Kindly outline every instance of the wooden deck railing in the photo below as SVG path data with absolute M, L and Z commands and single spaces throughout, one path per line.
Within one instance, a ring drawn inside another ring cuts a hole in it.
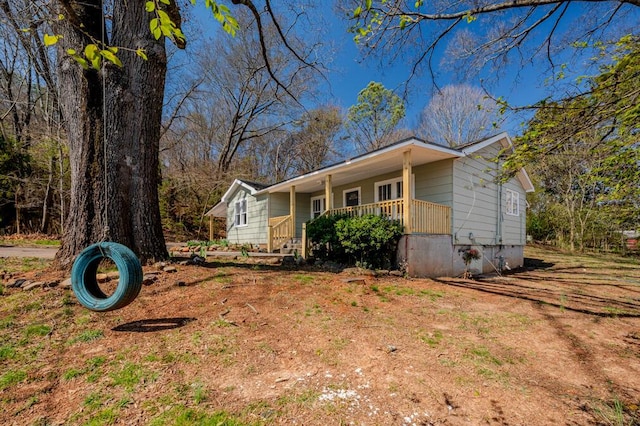
M 451 234 L 451 208 L 447 206 L 420 200 L 413 199 L 412 204 L 411 229 L 413 233 L 440 234 Z
M 451 209 L 447 206 L 430 202 L 415 199 L 411 201 L 412 205 L 411 214 L 411 233 L 446 234 L 451 234 Z M 330 215 L 345 214 L 352 217 L 368 214 L 381 215 L 399 221 L 404 224 L 403 216 L 404 208 L 403 200 L 390 200 L 388 201 L 334 209 L 330 211 Z
M 267 241 L 267 251 L 271 253 L 275 250 L 281 248 L 285 243 L 293 238 L 292 219 L 290 215 L 269 218 Z
M 389 217 L 389 218 L 402 221 L 403 217 L 403 200 L 390 200 L 381 202 L 360 205 L 356 206 L 344 207 L 330 210 L 330 214 L 333 215 L 345 214 L 351 217 L 361 216 L 370 214 Z

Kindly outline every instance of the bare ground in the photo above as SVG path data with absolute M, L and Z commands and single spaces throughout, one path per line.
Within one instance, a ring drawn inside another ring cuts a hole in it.
M 76 304 L 69 292 L 58 288 L 28 292 L 5 289 L 0 301 L 0 425 L 145 424 L 456 425 L 640 425 L 640 265 L 629 259 L 568 255 L 539 248 L 528 248 L 528 268 L 505 276 L 429 280 L 296 270 L 242 263 L 210 263 L 204 266 L 180 266 L 175 274 L 164 273 L 127 308 L 107 313 L 93 313 Z

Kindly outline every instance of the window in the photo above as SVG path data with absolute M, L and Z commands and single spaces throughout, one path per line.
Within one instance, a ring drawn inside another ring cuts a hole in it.
M 346 190 L 343 192 L 343 196 L 344 206 L 347 207 L 354 206 L 358 206 L 360 203 L 360 188 L 351 188 L 353 189 Z
M 319 216 L 326 210 L 325 203 L 325 197 L 315 197 L 311 198 L 311 218 L 315 218 Z
M 234 219 L 235 226 L 245 226 L 248 224 L 247 217 L 247 200 L 243 199 L 235 203 L 235 210 L 234 214 L 235 220 Z
M 402 198 L 403 194 L 402 192 L 403 188 L 402 178 L 396 178 L 394 179 L 388 180 L 375 183 L 375 202 L 379 202 L 384 201 Z
M 506 214 L 510 215 L 519 216 L 519 193 L 512 190 L 506 189 Z

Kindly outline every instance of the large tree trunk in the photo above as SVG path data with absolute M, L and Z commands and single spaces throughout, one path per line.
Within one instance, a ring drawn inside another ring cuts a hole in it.
M 75 255 L 91 243 L 102 241 L 114 241 L 127 245 L 145 262 L 168 258 L 162 231 L 157 190 L 160 179 L 158 162 L 160 125 L 166 68 L 166 56 L 163 41 L 155 41 L 149 30 L 149 18 L 142 1 L 115 0 L 110 45 L 128 48 L 119 50 L 118 55 L 123 63 L 122 69 L 106 63 L 100 73 L 93 70 L 84 70 L 71 58 L 63 53 L 69 47 L 81 52 L 86 45 L 102 38 L 101 0 L 78 1 L 58 0 L 63 7 L 64 20 L 60 21 L 60 32 L 63 36 L 59 64 L 60 99 L 68 133 L 71 171 L 71 191 L 70 204 L 61 248 L 57 255 L 58 267 L 69 268 Z M 149 60 L 144 61 L 133 52 L 139 48 L 144 48 Z M 103 102 L 103 84 L 106 89 Z

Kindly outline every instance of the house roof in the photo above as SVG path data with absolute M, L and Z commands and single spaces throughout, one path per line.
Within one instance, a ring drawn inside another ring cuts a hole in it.
M 289 192 L 291 185 L 296 185 L 296 192 L 310 192 L 322 190 L 327 176 L 331 175 L 333 187 L 348 184 L 352 182 L 396 171 L 402 168 L 403 154 L 406 150 L 411 150 L 413 167 L 446 159 L 452 159 L 465 157 L 499 141 L 504 148 L 512 147 L 513 143 L 507 134 L 503 132 L 492 137 L 475 142 L 452 148 L 425 141 L 414 137 L 405 139 L 371 152 L 357 156 L 275 184 L 258 191 L 260 193 Z M 534 187 L 525 170 L 521 169 L 516 175 L 526 192 L 532 192 Z
M 244 180 L 236 179 L 223 196 L 220 202 L 206 213 L 207 216 L 226 217 L 227 200 L 241 187 L 245 189 L 253 195 L 264 193 L 289 192 L 291 186 L 295 185 L 297 192 L 311 192 L 323 190 L 326 177 L 331 174 L 332 186 L 347 185 L 355 181 L 397 171 L 403 167 L 403 152 L 411 150 L 412 163 L 413 167 L 446 159 L 453 159 L 467 157 L 492 144 L 499 143 L 506 149 L 512 148 L 513 144 L 507 133 L 503 132 L 485 139 L 451 148 L 422 140 L 414 137 L 404 139 L 384 147 L 319 169 L 272 185 L 268 185 Z M 525 170 L 517 171 L 516 177 L 526 192 L 534 192 L 534 187 Z
M 454 149 L 428 142 L 413 137 L 405 139 L 371 152 L 347 159 L 341 162 L 275 184 L 258 192 L 288 192 L 291 185 L 295 185 L 298 192 L 311 192 L 324 188 L 324 181 L 329 174 L 332 178 L 332 186 L 339 186 L 355 181 L 390 172 L 395 172 L 402 165 L 403 157 L 403 152 L 410 149 L 412 153 L 412 163 L 414 167 L 424 164 L 441 160 L 461 157 L 465 155 Z
M 246 180 L 236 179 L 222 197 L 220 202 L 204 214 L 205 216 L 226 217 L 226 212 L 228 200 L 235 192 L 240 187 L 244 188 L 253 195 L 259 191 L 269 187 L 269 185 Z

